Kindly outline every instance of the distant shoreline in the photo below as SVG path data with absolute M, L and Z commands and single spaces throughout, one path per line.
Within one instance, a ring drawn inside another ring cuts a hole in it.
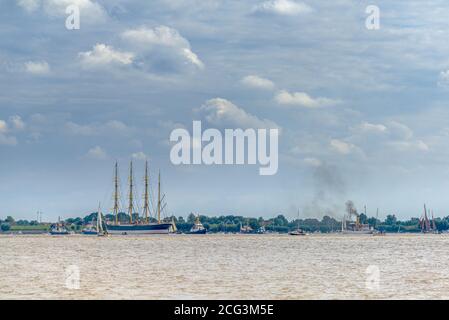
M 341 230 L 342 221 L 326 215 L 322 219 L 310 218 L 295 219 L 289 221 L 284 215 L 280 214 L 270 219 L 246 217 L 234 215 L 210 216 L 200 215 L 199 219 L 209 233 L 239 233 L 242 227 L 248 228 L 249 233 L 256 233 L 261 230 L 278 233 L 287 233 L 298 228 L 303 230 L 308 233 L 335 233 Z M 403 221 L 398 220 L 395 215 L 387 215 L 383 221 L 374 217 L 369 217 L 363 213 L 359 215 L 359 222 L 368 225 L 374 229 L 387 233 L 421 233 L 420 218 L 413 218 Z M 4 220 L 0 220 L 0 232 L 44 233 L 49 231 L 53 223 L 22 220 L 16 221 L 13 217 L 9 216 Z M 84 228 L 94 222 L 97 216 L 96 211 L 83 217 L 71 218 L 65 219 L 63 222 L 68 230 L 78 233 Z M 185 233 L 189 232 L 195 222 L 196 216 L 191 213 L 185 218 L 172 216 L 166 217 L 164 221 L 171 223 L 173 220 L 179 232 Z M 435 218 L 435 231 L 440 232 L 449 231 L 449 216 L 442 218 Z M 118 219 L 122 223 L 129 223 L 129 216 L 125 213 L 119 213 Z M 111 214 L 105 214 L 106 221 L 114 221 L 116 217 Z M 141 221 L 137 213 L 133 215 L 133 221 Z M 157 222 L 155 218 L 150 218 L 150 222 Z

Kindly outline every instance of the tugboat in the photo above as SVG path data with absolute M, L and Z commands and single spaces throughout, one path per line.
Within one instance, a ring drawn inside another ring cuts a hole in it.
M 259 234 L 266 234 L 267 232 L 265 226 L 261 226 L 257 231 L 256 233 Z
M 67 235 L 71 234 L 69 232 L 61 222 L 60 219 L 60 217 L 58 217 L 58 223 L 55 224 L 51 226 L 50 234 L 53 235 Z
M 187 234 L 206 234 L 207 232 L 206 228 L 204 228 L 204 227 L 200 221 L 199 216 L 199 214 L 196 219 L 194 224 L 190 230 L 191 231 Z

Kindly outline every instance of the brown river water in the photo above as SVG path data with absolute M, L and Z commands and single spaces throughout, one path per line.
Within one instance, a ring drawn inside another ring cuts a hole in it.
M 425 299 L 449 299 L 449 235 L 389 235 L 382 237 L 330 235 L 312 235 L 305 237 L 296 237 L 285 235 L 177 235 L 141 237 L 121 236 L 101 238 L 95 236 L 1 235 L 0 240 L 0 299 Z

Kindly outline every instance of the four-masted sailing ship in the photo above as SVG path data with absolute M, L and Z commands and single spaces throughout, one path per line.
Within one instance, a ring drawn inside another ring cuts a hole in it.
M 145 190 L 144 197 L 143 218 L 135 214 L 134 205 L 134 192 L 133 169 L 133 165 L 131 161 L 130 165 L 129 184 L 128 211 L 129 221 L 124 223 L 119 218 L 119 201 L 120 197 L 119 192 L 118 169 L 118 163 L 115 164 L 114 185 L 114 202 L 113 213 L 115 217 L 115 221 L 106 223 L 107 232 L 110 234 L 131 235 L 140 234 L 168 234 L 172 226 L 172 223 L 166 223 L 161 220 L 161 212 L 163 209 L 162 205 L 160 171 L 158 178 L 157 218 L 157 222 L 150 222 L 149 189 L 149 185 L 148 162 L 145 163 Z

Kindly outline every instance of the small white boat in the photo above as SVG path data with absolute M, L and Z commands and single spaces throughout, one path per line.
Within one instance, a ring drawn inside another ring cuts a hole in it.
M 300 229 L 299 229 L 289 232 L 289 235 L 296 236 L 304 236 L 308 235 L 307 233 Z
M 308 235 L 307 233 L 302 230 L 299 226 L 299 220 L 300 214 L 298 209 L 297 229 L 289 232 L 289 235 L 296 236 L 304 236 Z

